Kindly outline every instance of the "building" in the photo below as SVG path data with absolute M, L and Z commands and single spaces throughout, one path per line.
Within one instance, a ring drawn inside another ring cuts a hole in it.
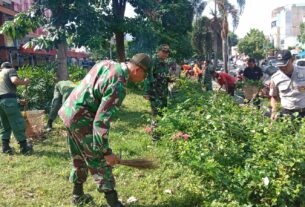
M 303 4 L 291 4 L 277 8 L 272 11 L 271 34 L 271 38 L 275 48 L 283 49 L 287 49 L 290 47 L 294 47 L 298 45 L 297 37 L 300 33 L 300 23 L 305 21 L 305 3 L 301 3 Z
M 20 40 L 14 40 L 9 37 L 4 35 L 0 35 L 0 63 L 6 61 L 12 62 L 14 66 L 21 66 L 27 64 L 34 65 L 42 63 L 46 63 L 54 60 L 57 53 L 56 50 L 49 50 L 51 51 L 41 50 L 35 51 L 31 48 L 23 48 L 24 44 L 31 38 L 36 37 L 44 33 L 42 29 L 38 29 L 34 32 L 29 34 L 24 38 Z M 0 26 L 6 21 L 12 20 L 17 13 L 28 10 L 35 0 L 0 0 Z M 69 49 L 67 53 L 68 58 L 70 63 L 72 58 L 78 62 L 80 62 L 88 57 L 88 54 L 84 52 L 78 52 L 75 50 Z

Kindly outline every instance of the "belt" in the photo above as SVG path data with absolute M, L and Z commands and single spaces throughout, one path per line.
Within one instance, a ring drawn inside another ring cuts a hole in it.
M 0 99 L 11 98 L 17 98 L 16 94 L 13 94 L 10 93 L 6 94 L 0 95 Z
M 284 109 L 284 111 L 288 111 L 293 113 L 297 112 L 301 113 L 305 112 L 305 108 L 300 108 L 298 109 Z

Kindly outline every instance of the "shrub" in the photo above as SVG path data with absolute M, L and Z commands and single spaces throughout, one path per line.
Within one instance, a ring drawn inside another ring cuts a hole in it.
M 28 107 L 31 109 L 42 109 L 48 111 L 52 100 L 54 87 L 55 83 L 55 72 L 54 70 L 55 64 L 53 68 L 49 66 L 36 66 L 32 67 L 32 66 L 27 65 L 22 67 L 18 71 L 18 76 L 21 78 L 28 78 L 32 81 L 27 87 L 23 86 L 19 86 L 17 92 L 18 94 L 29 101 Z
M 40 109 L 44 110 L 49 111 L 51 103 L 53 96 L 54 86 L 56 83 L 56 73 L 55 75 L 56 67 L 56 63 L 46 64 L 48 65 L 35 66 L 31 66 L 27 65 L 22 67 L 18 70 L 18 74 L 20 78 L 28 78 L 32 81 L 27 87 L 23 86 L 19 86 L 17 91 L 20 96 L 27 99 L 30 103 L 28 105 L 29 109 Z M 88 72 L 82 68 L 78 66 L 69 66 L 68 70 L 69 74 L 69 78 L 74 82 L 80 81 L 86 74 Z
M 83 79 L 87 73 L 87 70 L 83 68 L 80 66 L 75 65 L 71 65 L 68 67 L 69 79 L 74 82 L 75 82 L 79 81 Z
M 163 134 L 163 138 L 177 159 L 197 171 L 202 178 L 202 183 L 204 190 L 203 206 L 300 206 L 305 204 L 305 143 L 304 139 L 305 129 L 297 120 L 284 119 L 270 124 L 270 119 L 263 117 L 261 113 L 255 109 L 241 107 L 234 102 L 231 97 L 223 93 L 203 93 L 198 85 L 182 80 L 180 92 L 175 100 L 171 102 L 163 117 L 159 121 L 158 131 Z

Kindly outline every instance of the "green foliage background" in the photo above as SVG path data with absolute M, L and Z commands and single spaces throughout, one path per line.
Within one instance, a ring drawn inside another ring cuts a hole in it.
M 31 83 L 27 86 L 20 86 L 17 88 L 17 92 L 21 97 L 26 99 L 29 101 L 28 106 L 31 109 L 38 109 L 49 110 L 52 98 L 53 98 L 53 93 L 55 82 L 55 72 L 53 67 L 48 65 L 44 65 L 32 67 L 32 66 L 27 65 L 22 67 L 18 70 L 18 76 L 22 79 L 26 78 L 30 79 Z
M 297 38 L 300 43 L 301 48 L 304 50 L 305 48 L 305 25 L 303 21 L 300 25 L 300 33 L 297 37 Z
M 213 44 L 212 35 L 212 31 L 210 28 L 210 20 L 206 17 L 201 17 L 200 19 L 195 22 L 192 34 L 192 43 L 197 53 L 199 58 L 203 60 L 204 59 L 208 59 L 209 55 L 211 55 L 213 50 L 213 47 L 212 42 Z

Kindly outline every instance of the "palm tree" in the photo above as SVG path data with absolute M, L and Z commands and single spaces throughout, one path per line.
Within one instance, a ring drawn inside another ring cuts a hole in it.
M 213 40 L 214 55 L 213 68 L 216 69 L 218 60 L 219 46 L 221 48 L 219 43 L 221 38 L 218 37 L 221 36 L 222 27 L 221 20 L 222 19 L 218 18 L 217 5 L 215 0 L 214 2 L 214 7 L 215 5 L 214 11 L 211 12 L 213 17 L 211 20 L 211 26 L 213 33 Z
M 214 11 L 212 11 L 213 18 L 211 20 L 211 27 L 213 32 L 214 58 L 214 67 L 215 69 L 217 64 L 218 44 L 218 37 L 221 33 L 222 45 L 222 50 L 224 66 L 226 72 L 228 72 L 228 34 L 229 30 L 228 25 L 228 16 L 231 16 L 233 21 L 233 30 L 235 30 L 238 25 L 239 21 L 239 17 L 242 13 L 245 5 L 245 0 L 236 0 L 239 9 L 237 9 L 227 0 L 214 0 L 214 7 L 215 5 Z M 195 22 L 198 18 L 200 16 L 206 7 L 207 4 L 213 0 L 211 0 L 191 0 L 194 9 L 195 17 Z
M 193 31 L 192 35 L 192 39 L 193 47 L 195 48 L 200 59 L 204 58 L 206 59 L 210 59 L 210 55 L 212 52 L 213 45 L 212 47 L 213 40 L 212 37 L 213 33 L 211 27 L 211 20 L 208 18 L 203 16 L 195 22 Z
M 229 14 L 232 18 L 233 22 L 233 29 L 234 31 L 237 27 L 239 22 L 239 17 L 242 13 L 245 5 L 245 0 L 236 0 L 238 5 L 239 9 L 236 9 L 232 4 L 227 1 L 229 0 L 215 0 L 215 4 L 217 5 L 222 21 L 221 31 L 222 43 L 223 49 L 222 47 L 223 53 L 223 59 L 225 72 L 228 72 L 228 34 L 229 30 L 228 25 L 228 18 Z
M 195 13 L 194 17 L 195 23 L 198 19 L 198 16 L 199 18 L 202 14 L 202 13 L 204 10 L 208 3 L 208 1 L 204 0 L 190 0 L 192 6 L 194 10 L 194 15 Z

